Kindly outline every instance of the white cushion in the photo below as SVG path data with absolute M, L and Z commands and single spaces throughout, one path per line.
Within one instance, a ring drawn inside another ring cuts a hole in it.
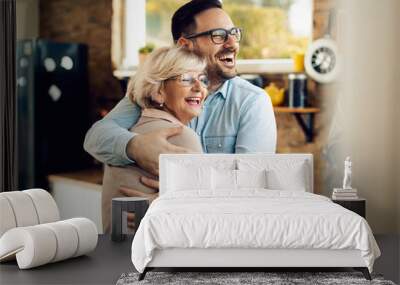
M 39 224 L 54 222 L 59 220 L 60 216 L 58 208 L 53 198 L 48 191 L 41 189 L 30 189 L 22 191 L 22 192 L 29 195 L 33 202 L 35 207 L 36 212 L 38 216 L 38 220 Z
M 224 169 L 219 169 L 213 168 L 212 171 L 212 189 L 215 190 L 228 190 L 232 191 L 237 189 L 236 172 L 236 170 Z
M 78 234 L 73 225 L 63 221 L 58 221 L 60 222 L 50 223 L 44 224 L 43 226 L 51 229 L 56 237 L 57 243 L 61 245 L 57 247 L 56 253 L 51 262 L 55 262 L 69 258 L 75 255 L 76 251 L 77 253 L 79 239 Z
M 12 191 L 10 192 L 4 192 L 0 193 L 0 195 L 6 198 L 10 204 L 14 214 L 17 227 L 29 226 L 38 224 L 39 222 L 38 216 L 33 202 L 29 195 L 21 191 Z
M 17 262 L 20 269 L 27 269 L 73 257 L 85 254 L 93 250 L 97 246 L 98 233 L 95 224 L 87 218 L 77 218 L 48 224 L 44 224 L 26 227 L 18 227 L 7 231 L 0 239 L 0 261 L 7 260 L 16 255 Z
M 197 189 L 211 189 L 211 167 L 201 166 L 189 166 L 170 163 L 168 166 L 168 173 L 169 173 L 167 185 L 168 191 L 181 191 Z
M 271 169 L 267 171 L 268 189 L 279 190 L 302 191 L 306 191 L 308 186 L 307 175 L 305 175 L 306 171 L 306 166 L 305 162 L 291 162 L 283 165 L 282 164 L 280 169 Z
M 267 188 L 267 183 L 266 170 L 236 170 L 222 169 L 218 169 L 212 168 L 212 174 L 213 190 L 228 190 L 232 191 L 237 190 L 241 188 Z
M 298 159 L 288 158 L 286 159 L 278 159 L 271 161 L 260 159 L 238 159 L 237 163 L 239 170 L 266 170 L 267 186 L 268 189 L 277 190 L 306 191 L 311 188 L 310 184 L 313 181 L 308 181 L 309 173 L 310 170 L 306 159 Z
M 17 263 L 20 269 L 26 269 L 42 265 L 51 262 L 55 255 L 57 250 L 57 240 L 52 230 L 42 225 L 35 225 L 37 226 L 19 227 L 9 230 L 0 239 L 0 260 L 7 258 L 12 257 L 16 254 Z
M 96 225 L 90 220 L 86 218 L 75 218 L 67 220 L 61 222 L 69 223 L 74 226 L 78 234 L 79 239 L 78 240 L 78 247 L 73 257 L 79 256 L 87 253 L 95 249 L 98 239 L 98 234 Z
M 46 191 L 42 189 L 31 189 L 23 191 L 13 191 L 0 193 L 0 210 L 1 214 L 0 229 L 0 237 L 2 236 L 10 230 L 16 227 L 24 227 L 36 225 L 40 223 L 56 221 L 59 219 L 59 213 L 57 205 L 51 195 Z M 33 230 L 33 235 L 36 236 L 41 234 Z M 15 258 L 15 254 L 9 257 L 8 259 Z M 25 264 L 26 262 L 22 260 L 20 264 Z M 39 261 L 31 261 L 36 263 Z
M 2 218 L 0 224 L 0 237 L 8 230 L 15 227 L 28 226 L 58 221 L 60 217 L 58 208 L 52 196 L 46 191 L 42 189 L 28 189 L 30 190 L 4 192 L 0 193 L 0 212 Z
M 266 170 L 264 169 L 262 170 L 238 170 L 236 171 L 237 177 L 237 187 L 240 188 L 267 188 L 268 186 L 267 181 Z
M 6 197 L 0 194 L 0 237 L 7 231 L 10 229 L 14 228 L 17 226 L 16 221 L 13 210 L 10 203 Z

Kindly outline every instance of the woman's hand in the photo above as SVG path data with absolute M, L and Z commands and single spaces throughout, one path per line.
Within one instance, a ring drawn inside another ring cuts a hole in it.
M 145 176 L 141 176 L 140 178 L 140 182 L 146 186 L 147 186 L 159 192 L 159 180 L 149 178 Z
M 174 145 L 168 142 L 168 138 L 177 135 L 181 134 L 183 129 L 182 127 L 174 127 L 176 128 L 171 128 L 153 131 L 145 134 L 139 134 L 133 137 L 129 142 L 127 146 L 127 154 L 131 159 L 135 160 L 140 167 L 154 175 L 158 175 L 159 171 L 159 155 L 162 153 L 189 153 L 190 150 Z

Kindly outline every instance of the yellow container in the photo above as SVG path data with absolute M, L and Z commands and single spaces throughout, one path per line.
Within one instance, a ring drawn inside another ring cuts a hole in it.
M 292 56 L 293 62 L 293 66 L 294 72 L 304 72 L 305 68 L 304 67 L 304 53 L 297 53 Z

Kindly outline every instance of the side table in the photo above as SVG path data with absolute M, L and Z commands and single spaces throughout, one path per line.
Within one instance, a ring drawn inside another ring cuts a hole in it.
M 121 241 L 125 239 L 127 235 L 135 234 L 134 233 L 137 229 L 149 206 L 149 199 L 142 197 L 118 197 L 112 199 L 112 208 L 111 239 L 114 241 Z M 135 213 L 135 227 L 134 232 L 128 228 L 127 219 L 128 213 Z
M 366 199 L 362 198 L 357 198 L 359 199 L 347 199 L 349 200 L 341 199 L 332 199 L 333 202 L 340 205 L 345 208 L 356 213 L 364 218 L 366 218 Z

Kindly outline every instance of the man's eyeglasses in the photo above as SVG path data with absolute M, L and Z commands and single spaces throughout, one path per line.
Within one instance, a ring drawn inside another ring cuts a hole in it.
M 209 84 L 209 80 L 206 74 L 201 74 L 197 76 L 197 77 L 190 74 L 183 74 L 167 79 L 170 80 L 176 80 L 183 86 L 187 87 L 191 87 L 195 85 L 197 79 L 199 81 L 202 86 L 202 87 L 207 88 Z
M 190 39 L 195 38 L 201 36 L 208 35 L 210 36 L 213 43 L 217 44 L 221 44 L 225 43 L 228 39 L 229 35 L 233 36 L 236 42 L 240 42 L 240 41 L 242 37 L 242 29 L 235 27 L 234 27 L 229 30 L 221 28 L 211 30 L 195 34 L 190 35 L 185 37 L 186 39 Z

